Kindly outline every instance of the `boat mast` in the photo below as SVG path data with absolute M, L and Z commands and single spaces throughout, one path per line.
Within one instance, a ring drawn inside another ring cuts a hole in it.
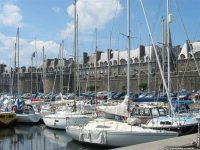
M 36 92 L 40 91 L 37 89 L 39 89 L 38 86 L 38 76 L 37 67 L 38 69 L 37 63 L 38 59 L 37 61 L 38 56 L 37 58 L 37 52 L 36 41 L 36 37 L 35 40 L 35 51 L 36 65 Z
M 97 28 L 95 28 L 96 38 L 96 42 L 95 55 L 95 103 L 97 106 L 97 85 L 96 81 L 97 75 L 97 48 L 98 50 L 97 43 Z
M 43 70 L 42 74 L 43 88 L 43 92 L 45 95 L 45 69 L 44 65 L 45 61 L 44 62 L 45 58 L 44 51 L 44 45 L 42 48 L 43 62 L 43 67 L 42 72 Z
M 150 42 L 151 44 L 150 39 L 150 35 L 149 38 L 149 50 L 148 54 L 149 52 L 148 57 L 148 94 L 150 91 L 150 51 L 151 53 L 150 49 L 151 48 L 150 44 L 151 46 Z
M 32 74 L 33 70 L 33 55 L 36 55 L 34 53 L 36 52 L 34 52 L 32 56 L 31 57 L 31 96 L 33 93 L 32 87 L 33 81 L 32 80 L 33 76 L 32 78 L 33 74 L 32 76 L 33 72 Z
M 77 84 L 78 96 L 79 101 L 80 99 L 80 74 L 79 61 L 79 53 L 78 40 L 79 40 L 78 37 L 78 13 L 77 15 L 77 19 L 76 23 L 77 21 L 76 30 L 76 37 L 77 41 L 76 39 L 77 51 Z
M 76 59 L 77 55 L 76 57 L 77 53 L 77 36 L 76 38 L 77 34 L 76 32 L 77 32 L 76 26 L 77 28 L 77 24 L 76 20 L 77 22 L 76 16 L 77 18 L 76 9 L 76 0 L 74 0 L 74 85 L 73 83 L 74 87 L 74 95 L 75 93 L 74 100 L 74 111 L 76 111 L 76 70 L 77 72 L 76 67 L 77 63 L 76 65 L 77 57 Z
M 17 47 L 17 56 L 18 62 L 18 66 L 17 69 L 18 67 L 17 72 L 17 94 L 19 99 L 19 70 L 20 72 L 19 63 L 19 26 L 17 29 L 17 41 L 16 39 Z
M 139 53 L 138 62 L 139 60 L 138 65 L 138 92 L 140 92 L 140 78 L 141 74 L 140 76 L 141 70 L 141 55 L 140 57 L 141 51 L 141 24 L 140 22 L 139 35 Z
M 108 94 L 107 99 L 109 100 L 111 98 L 110 87 L 110 66 L 111 52 L 111 31 L 110 34 L 110 48 L 108 50 Z
M 140 0 L 144 15 L 148 30 L 153 46 L 153 49 L 155 53 L 156 57 L 156 58 L 158 65 L 161 75 L 164 85 L 167 95 L 170 106 L 170 108 L 172 112 L 172 113 L 173 118 L 175 115 L 171 101 L 171 97 L 169 93 L 169 92 L 164 76 L 161 64 L 158 56 L 157 49 L 156 49 L 152 35 L 149 24 L 146 14 L 145 9 L 143 4 L 143 0 Z
M 16 48 L 17 50 L 16 44 L 17 40 L 16 39 L 15 46 L 14 60 L 14 67 L 13 72 L 11 69 L 11 71 L 13 74 L 14 75 L 10 77 L 12 77 L 11 80 L 12 84 L 11 82 L 11 95 L 13 95 L 16 99 L 16 95 L 14 94 L 16 94 L 17 84 L 13 84 L 16 83 L 17 83 L 16 78 Z
M 170 45 L 169 41 L 170 43 L 169 38 L 169 26 L 171 21 L 169 11 L 169 0 L 167 0 L 167 38 L 166 36 L 167 40 L 167 45 L 168 59 L 168 91 L 170 95 L 171 91 L 171 84 L 170 77 L 171 79 L 170 74 Z
M 129 99 L 130 93 L 130 0 L 127 0 L 127 36 L 128 40 L 127 44 L 128 48 L 127 53 L 128 53 L 127 62 L 127 95 Z
M 164 53 L 165 45 L 164 32 L 164 19 L 162 16 L 162 46 L 163 44 L 162 49 L 162 66 L 163 72 L 165 75 L 165 62 Z M 163 95 L 164 93 L 164 85 L 163 87 L 162 91 L 163 89 Z
M 63 65 L 64 65 L 63 61 L 63 57 L 64 45 L 64 40 L 62 40 L 60 50 L 60 60 L 61 64 L 60 69 L 60 91 L 62 95 L 63 93 Z

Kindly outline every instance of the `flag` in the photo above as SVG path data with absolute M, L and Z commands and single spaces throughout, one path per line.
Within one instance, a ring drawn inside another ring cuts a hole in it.
M 32 55 L 32 58 L 34 58 L 36 53 L 35 51 Z
M 73 58 L 69 58 L 68 62 L 69 60 L 68 64 L 68 67 L 71 67 L 73 62 Z

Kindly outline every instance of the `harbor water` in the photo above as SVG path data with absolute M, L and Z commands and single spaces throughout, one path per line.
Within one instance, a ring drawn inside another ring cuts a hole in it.
M 99 147 L 85 144 L 82 144 L 74 141 L 68 136 L 67 135 L 65 131 L 49 129 L 42 124 L 43 125 L 34 125 L 36 126 L 28 125 L 16 125 L 15 127 L 11 128 L 0 129 L 0 150 L 87 150 L 106 150 L 106 148 Z

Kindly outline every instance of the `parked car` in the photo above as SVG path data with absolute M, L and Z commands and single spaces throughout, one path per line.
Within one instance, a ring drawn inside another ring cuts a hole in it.
M 108 95 L 108 91 L 100 91 L 98 92 L 97 93 L 97 98 L 100 99 L 106 99 Z
M 85 92 L 80 94 L 80 96 L 82 96 L 86 98 L 91 98 L 95 97 L 95 93 L 91 91 L 87 91 Z
M 188 99 L 189 94 L 190 96 L 189 92 L 184 89 L 182 89 L 179 93 L 178 91 L 177 98 L 178 99 L 183 99 L 181 100 Z
M 188 99 L 192 100 L 196 100 L 200 99 L 200 90 L 199 90 L 195 92 L 192 92 L 188 97 Z
M 126 92 L 118 92 L 117 94 L 113 96 L 113 99 L 123 99 L 123 96 L 127 95 L 126 94 Z

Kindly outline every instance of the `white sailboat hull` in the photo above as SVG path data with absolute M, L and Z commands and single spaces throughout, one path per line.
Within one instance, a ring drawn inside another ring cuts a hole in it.
M 89 116 L 78 114 L 72 113 L 70 114 L 55 114 L 47 115 L 43 117 L 43 120 L 46 126 L 52 128 L 57 129 L 61 129 L 65 130 L 66 126 L 76 125 L 85 124 L 93 118 L 87 117 Z
M 197 123 L 198 123 L 195 117 L 171 117 L 165 116 L 167 117 L 160 117 L 151 119 L 147 124 L 142 124 L 142 126 L 146 128 L 157 129 L 162 129 L 174 131 L 178 131 L 180 135 L 193 133 L 196 132 L 197 132 Z
M 163 139 L 170 138 L 177 136 L 179 134 L 176 132 L 174 132 L 159 130 L 144 129 L 144 128 L 136 126 L 131 126 L 125 123 L 113 121 L 106 121 L 104 122 L 96 122 L 91 123 L 89 122 L 85 127 L 81 127 L 75 126 L 66 127 L 66 131 L 69 136 L 75 140 L 82 142 L 95 144 L 107 146 L 120 147 L 138 144 L 148 142 L 150 142 Z
M 34 113 L 36 114 L 16 114 L 17 122 L 20 123 L 38 123 L 40 121 L 41 117 L 42 116 L 38 113 Z

